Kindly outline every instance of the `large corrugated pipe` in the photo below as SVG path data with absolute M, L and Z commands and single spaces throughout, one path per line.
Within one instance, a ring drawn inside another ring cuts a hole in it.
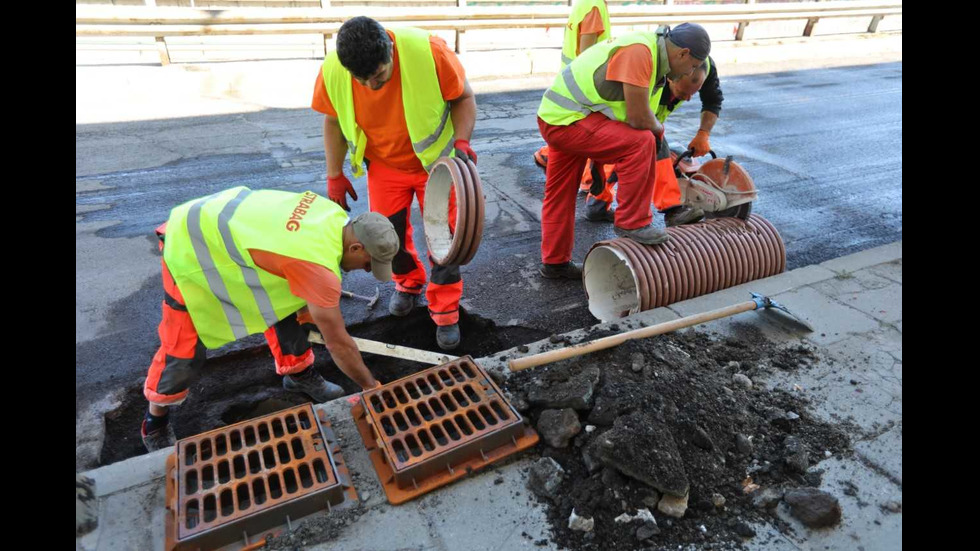
M 607 321 L 677 302 L 783 272 L 786 265 L 785 246 L 779 234 L 768 221 L 752 214 L 747 221 L 731 218 L 719 218 L 696 224 L 667 228 L 671 239 L 665 244 L 653 246 L 641 245 L 629 239 L 621 238 L 596 243 L 585 257 L 583 281 L 591 313 L 600 320 Z
M 475 164 L 468 160 L 464 161 L 453 157 L 440 157 L 433 166 L 426 187 L 423 220 L 428 251 L 435 263 L 441 265 L 465 265 L 473 259 L 481 243 L 484 224 L 485 204 L 481 181 Z M 450 199 L 455 201 L 455 216 L 450 226 Z

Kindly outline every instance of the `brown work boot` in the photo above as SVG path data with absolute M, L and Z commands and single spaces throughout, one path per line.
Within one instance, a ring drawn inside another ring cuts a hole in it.
M 631 239 L 638 243 L 646 245 L 656 245 L 664 243 L 668 240 L 668 235 L 666 231 L 655 226 L 652 223 L 648 226 L 630 230 L 625 229 L 618 226 L 614 226 L 614 232 L 617 236 Z
M 162 449 L 170 448 L 175 445 L 177 440 L 173 429 L 169 421 L 163 426 L 154 431 L 146 433 L 146 420 L 141 424 L 141 437 L 144 445 L 148 452 L 153 452 Z
M 570 261 L 562 264 L 542 264 L 539 269 L 539 273 L 544 277 L 550 279 L 557 279 L 561 278 L 570 279 L 576 279 L 580 280 L 582 277 L 582 266 Z
M 699 222 L 704 219 L 705 214 L 702 209 L 685 205 L 679 205 L 667 209 L 662 212 L 664 216 L 666 226 L 672 227 Z

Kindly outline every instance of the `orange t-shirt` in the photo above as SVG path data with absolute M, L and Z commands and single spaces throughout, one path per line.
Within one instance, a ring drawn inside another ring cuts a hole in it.
M 602 34 L 605 29 L 603 23 L 598 7 L 593 7 L 591 11 L 586 15 L 580 23 L 578 29 L 578 33 L 576 39 L 576 55 L 581 54 L 579 47 L 581 36 L 585 34 L 595 33 L 597 36 Z
M 254 249 L 249 249 L 249 253 L 257 266 L 277 276 L 287 280 L 291 293 L 307 302 L 325 308 L 333 308 L 339 305 L 341 294 L 341 282 L 337 275 L 325 266 L 266 251 Z
M 641 87 L 649 87 L 653 71 L 653 61 L 650 48 L 643 44 L 634 44 L 619 49 L 612 57 L 607 68 L 606 76 L 607 80 L 621 82 Z
M 368 138 L 364 157 L 369 160 L 378 160 L 395 169 L 407 172 L 424 170 L 413 149 L 405 118 L 397 47 L 392 50 L 393 65 L 391 78 L 379 91 L 372 90 L 352 79 L 353 100 L 356 122 Z M 456 55 L 441 38 L 433 36 L 429 38 L 443 99 L 447 101 L 454 100 L 462 95 L 465 87 L 465 72 Z M 322 69 L 317 74 L 312 104 L 314 110 L 336 118 L 337 112 L 329 97 L 324 84 Z M 386 32 L 394 44 L 394 34 L 390 31 Z

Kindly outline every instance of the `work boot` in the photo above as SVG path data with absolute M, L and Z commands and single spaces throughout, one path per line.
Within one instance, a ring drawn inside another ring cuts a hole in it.
M 461 337 L 458 324 L 451 324 L 453 325 L 439 326 L 437 327 L 436 338 L 438 346 L 443 350 L 452 350 L 458 347 Z
M 570 261 L 562 264 L 542 264 L 539 269 L 539 273 L 544 277 L 550 279 L 556 279 L 563 278 L 577 280 L 582 279 L 582 266 Z
M 706 216 L 702 209 L 685 205 L 678 205 L 662 211 L 665 220 L 666 226 L 671 227 L 694 223 L 700 221 Z
M 285 375 L 283 379 L 283 387 L 286 391 L 304 393 L 318 403 L 324 403 L 345 395 L 347 393 L 340 386 L 327 381 L 321 376 L 310 366 L 300 373 Z
M 610 222 L 614 221 L 615 209 L 609 206 L 611 204 L 591 196 L 586 200 L 585 218 L 590 221 L 595 222 Z
M 391 297 L 389 304 L 389 313 L 400 318 L 406 316 L 414 309 L 418 298 L 417 294 L 410 293 L 396 290 Z
M 174 447 L 177 440 L 171 424 L 167 421 L 166 425 L 150 433 L 145 433 L 145 427 L 146 421 L 144 420 L 141 426 L 141 437 L 144 445 L 148 452 L 152 452 L 168 448 Z
M 668 235 L 664 229 L 661 229 L 651 224 L 645 227 L 629 230 L 622 228 L 618 226 L 614 226 L 614 232 L 617 236 L 631 239 L 638 243 L 646 245 L 655 245 L 663 243 L 668 240 Z

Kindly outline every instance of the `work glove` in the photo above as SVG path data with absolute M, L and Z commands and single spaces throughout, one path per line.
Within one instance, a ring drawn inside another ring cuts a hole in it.
M 345 210 L 349 212 L 351 210 L 347 203 L 346 195 L 350 195 L 355 202 L 358 198 L 357 195 L 351 183 L 342 172 L 338 177 L 327 177 L 327 187 L 329 199 L 339 205 Z
M 462 140 L 456 139 L 454 145 L 456 158 L 458 158 L 464 161 L 469 160 L 476 164 L 477 162 L 477 155 L 470 145 L 469 140 Z
M 699 130 L 688 146 L 688 149 L 693 150 L 695 158 L 708 154 L 711 149 L 709 141 L 709 132 L 704 130 Z
M 593 161 L 591 167 L 591 173 L 592 181 L 589 193 L 594 196 L 600 195 L 603 191 L 605 187 L 604 168 L 602 164 Z

